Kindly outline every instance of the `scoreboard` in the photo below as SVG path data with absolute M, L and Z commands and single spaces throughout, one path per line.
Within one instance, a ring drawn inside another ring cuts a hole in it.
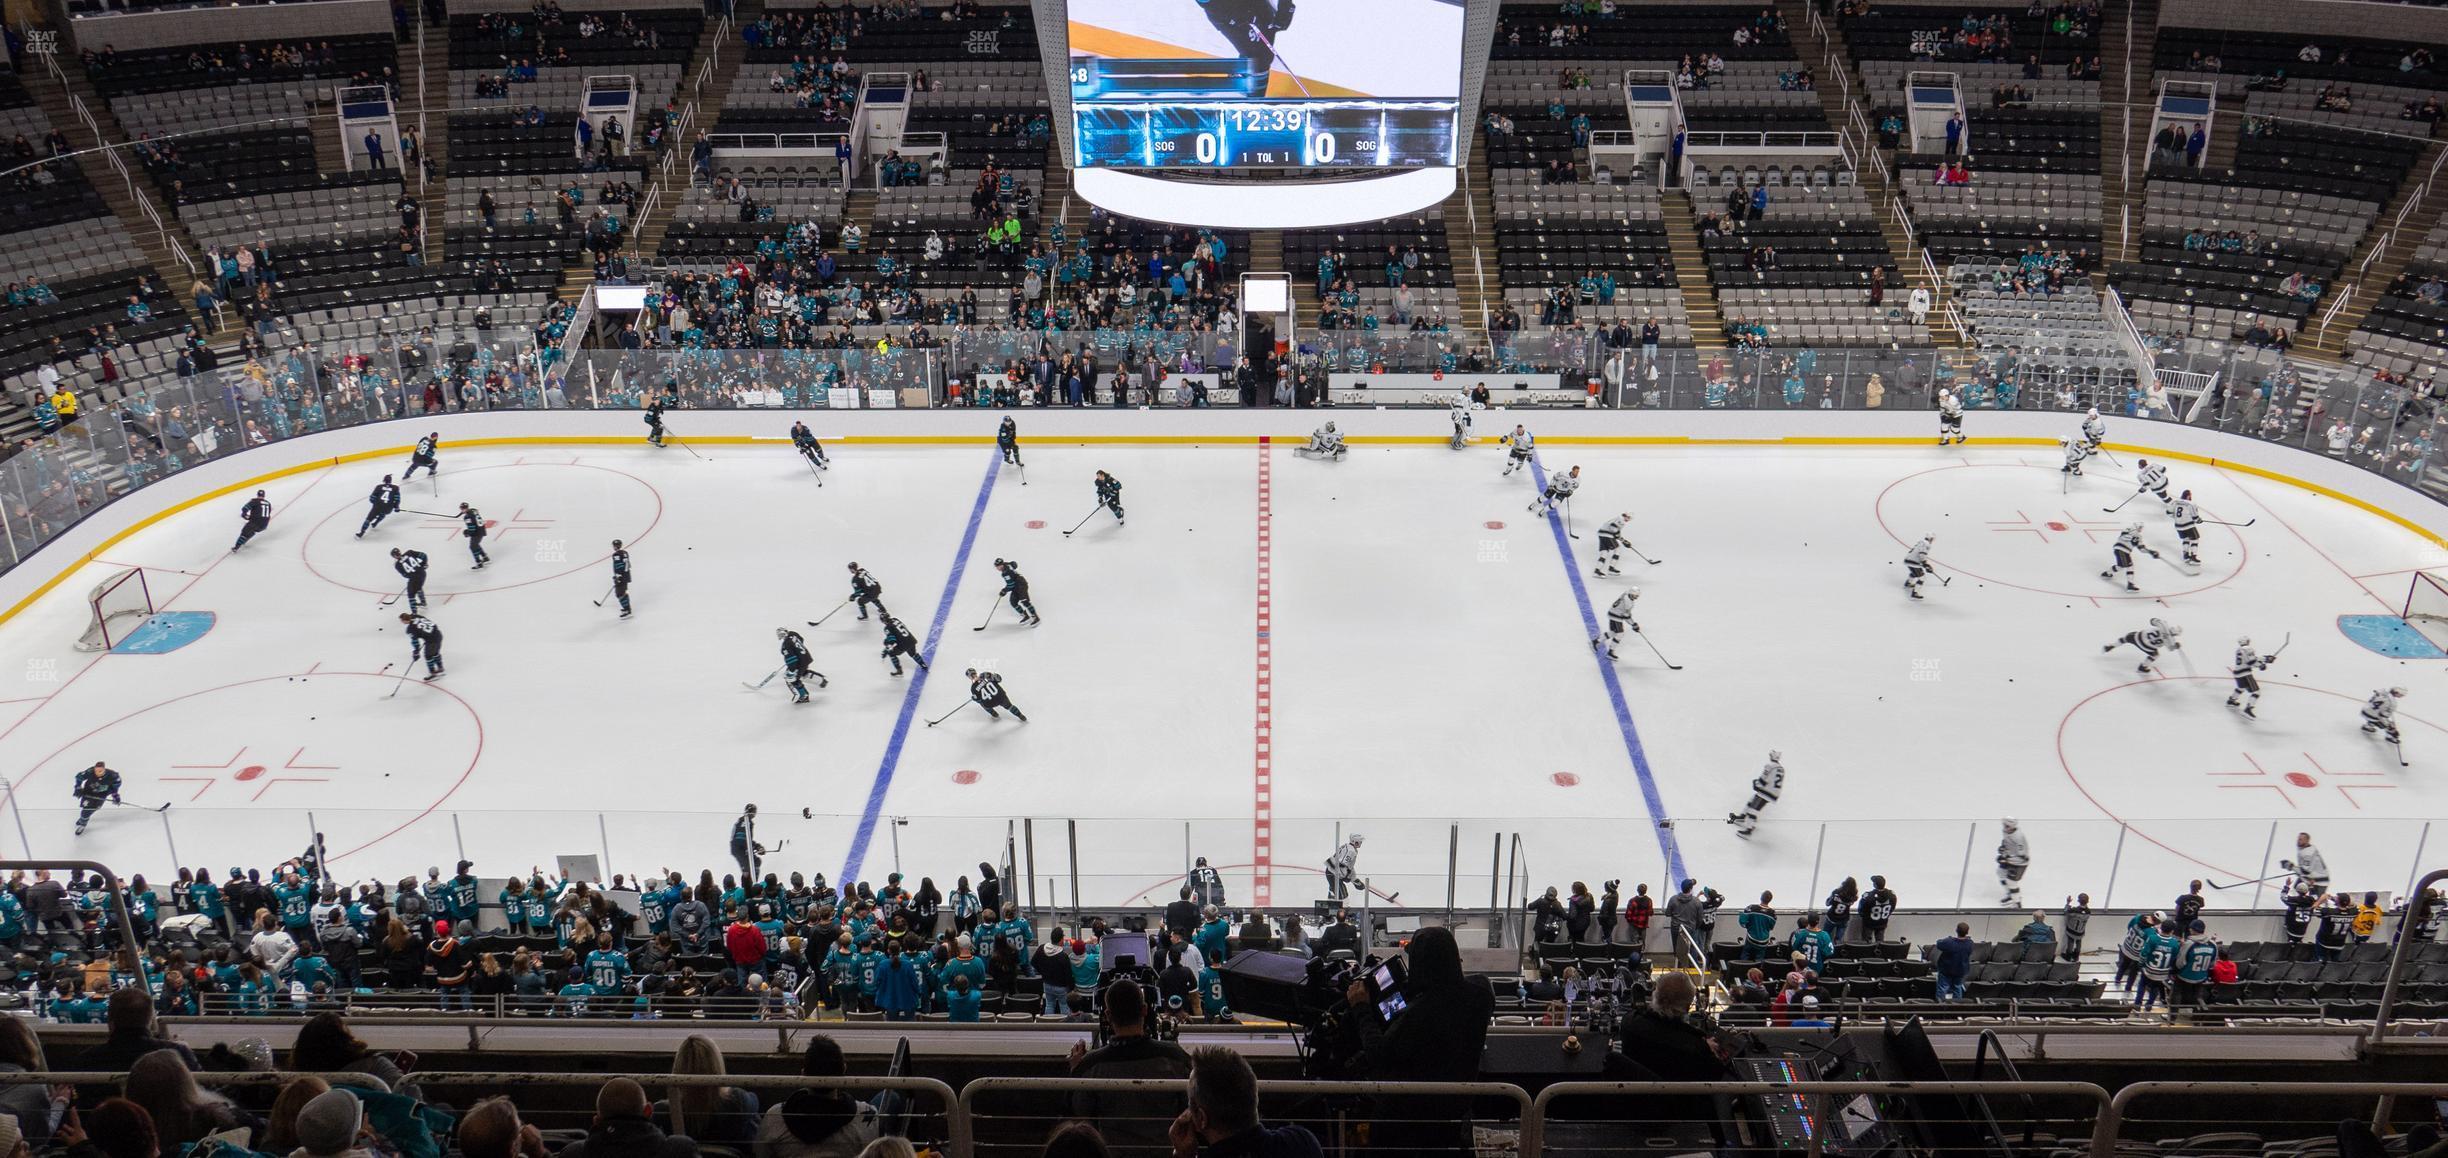
M 1170 101 L 1150 103 L 1103 101 L 1075 105 L 1075 153 L 1081 167 L 1148 168 L 1332 168 L 1453 166 L 1456 162 L 1456 102 L 1361 99 L 1344 101 Z

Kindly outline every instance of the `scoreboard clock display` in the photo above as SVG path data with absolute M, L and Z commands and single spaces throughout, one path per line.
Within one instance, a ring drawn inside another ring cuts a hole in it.
M 1076 103 L 1075 107 L 1075 150 L 1079 166 L 1156 169 L 1425 167 L 1456 164 L 1456 111 L 1453 102 L 1370 100 L 1330 101 L 1210 101 Z

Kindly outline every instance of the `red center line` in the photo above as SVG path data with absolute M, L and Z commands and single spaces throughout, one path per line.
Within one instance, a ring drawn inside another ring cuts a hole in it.
M 1263 435 L 1258 439 L 1255 640 L 1255 748 L 1252 870 L 1254 878 L 1253 894 L 1256 905 L 1271 904 L 1271 441 Z

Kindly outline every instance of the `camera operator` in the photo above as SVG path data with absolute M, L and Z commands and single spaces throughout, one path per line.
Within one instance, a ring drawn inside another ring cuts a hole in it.
M 1408 975 L 1401 992 L 1407 1006 L 1390 1021 L 1384 1020 L 1364 981 L 1355 981 L 1345 993 L 1348 1015 L 1356 1027 L 1362 1047 L 1351 1068 L 1355 1079 L 1385 1081 L 1471 1081 L 1479 1078 L 1480 1060 L 1494 1001 L 1486 986 L 1471 984 L 1463 974 L 1458 945 L 1450 929 L 1432 925 L 1414 934 L 1406 950 Z M 1371 1150 L 1415 1154 L 1468 1154 L 1472 1145 L 1471 1126 L 1455 1118 L 1450 1097 L 1379 1098 L 1371 1136 Z
M 1648 1002 L 1624 1018 L 1617 1031 L 1618 1045 L 1606 1058 L 1605 1078 L 1611 1081 L 1713 1081 L 1728 1078 L 1727 1049 L 1714 1038 L 1711 1025 L 1693 1013 L 1696 990 L 1689 974 L 1668 971 L 1657 976 Z M 1632 1098 L 1624 1117 L 1657 1122 L 1709 1121 L 1715 1118 L 1713 1102 L 1706 1096 Z
M 1071 1077 L 1102 1079 L 1180 1079 L 1190 1075 L 1190 1058 L 1178 1045 L 1153 1039 L 1147 993 L 1138 979 L 1119 974 L 1107 983 L 1098 998 L 1101 1033 L 1106 1043 L 1091 1051 L 1084 1042 L 1074 1043 L 1069 1057 Z M 1085 1091 L 1073 1096 L 1072 1114 L 1098 1124 L 1116 1155 L 1149 1155 L 1171 1152 L 1168 1129 L 1183 1104 L 1180 1095 L 1169 1092 L 1152 1093 Z

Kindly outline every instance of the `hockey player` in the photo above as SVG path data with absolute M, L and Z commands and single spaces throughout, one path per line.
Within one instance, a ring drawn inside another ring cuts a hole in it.
M 1328 900 L 1342 902 L 1347 896 L 1351 885 L 1356 883 L 1356 864 L 1364 839 L 1362 835 L 1354 833 L 1332 853 L 1325 863 L 1325 872 Z
M 632 579 L 631 561 L 622 541 L 617 539 L 612 541 L 611 565 L 613 594 L 617 597 L 621 619 L 631 618 L 633 613 L 629 590 Z
M 1002 576 L 1004 585 L 1002 591 L 1012 607 L 1019 614 L 1024 625 L 1034 626 L 1041 622 L 1029 594 L 1029 582 L 1018 570 L 1016 562 L 997 558 L 994 562 L 994 567 Z
M 98 761 L 95 765 L 78 773 L 73 781 L 72 792 L 79 804 L 79 814 L 75 826 L 75 835 L 81 835 L 86 829 L 92 816 L 107 802 L 120 802 L 121 775 Z
M 892 676 L 899 677 L 905 673 L 900 658 L 907 655 L 921 670 L 929 670 L 928 662 L 920 655 L 918 638 L 897 618 L 885 614 L 882 618 L 883 633 L 882 656 L 892 664 Z
M 2162 650 L 2181 650 L 2182 644 L 2177 641 L 2182 627 L 2153 616 L 2145 629 L 2129 632 L 2102 648 L 2103 653 L 2111 652 L 2121 646 L 2133 646 L 2142 653 L 2142 660 L 2136 671 L 2145 674 L 2161 674 L 2154 664 Z
M 1909 549 L 1903 561 L 1907 571 L 1904 587 L 1912 599 L 1924 599 L 1921 588 L 1927 577 L 1935 572 L 1936 568 L 1929 556 L 1934 540 L 1934 534 L 1926 534 Z
M 395 483 L 391 475 L 385 475 L 382 480 L 369 494 L 369 510 L 355 537 L 361 539 L 370 530 L 375 529 L 384 518 L 400 509 L 400 489 Z
M 411 612 L 401 612 L 399 619 L 412 643 L 411 665 L 421 659 L 425 662 L 428 673 L 424 679 L 430 681 L 444 674 L 442 651 L 443 634 L 436 623 L 425 617 Z
M 851 599 L 857 606 L 859 619 L 864 620 L 868 618 L 868 609 L 872 606 L 880 616 L 888 613 L 880 600 L 882 588 L 881 583 L 854 561 L 848 564 L 851 586 Z
M 2314 844 L 2308 832 L 2299 832 L 2295 841 L 2296 851 L 2291 860 L 2280 860 L 2280 868 L 2296 873 L 2295 884 L 2316 896 L 2327 896 L 2331 878 L 2324 857 Z
M 2137 521 L 2124 528 L 2112 545 L 2112 563 L 2110 568 L 2100 573 L 2101 578 L 2114 581 L 2121 576 L 2127 591 L 2139 591 L 2138 586 L 2133 582 L 2135 553 L 2147 553 L 2156 558 L 2162 557 L 2159 551 L 2147 546 L 2142 539 L 2142 524 Z
M 1517 424 L 1513 431 L 1500 437 L 1499 441 L 1510 448 L 1502 475 L 1509 476 L 1517 470 L 1526 468 L 1533 462 L 1535 455 L 1535 437 L 1521 424 Z
M 1620 659 L 1616 649 L 1628 632 L 1638 632 L 1640 628 L 1635 618 L 1635 606 L 1641 592 L 1639 587 L 1630 587 L 1608 607 L 1606 632 L 1602 637 L 1591 641 L 1593 647 L 1602 648 L 1610 659 Z
M 1747 840 L 1754 834 L 1762 811 L 1780 798 L 1785 776 L 1780 750 L 1771 750 L 1766 763 L 1756 776 L 1751 786 L 1749 802 L 1739 811 L 1728 814 L 1727 822 L 1735 826 L 1737 836 Z
M 759 862 L 768 850 L 756 839 L 755 828 L 758 810 L 757 805 L 750 803 L 744 807 L 742 815 L 736 819 L 730 834 L 730 851 L 741 870 L 744 880 L 759 880 Z
M 2201 533 L 2199 528 L 2203 521 L 2199 506 L 2193 501 L 2191 492 L 2187 490 L 2182 492 L 2179 498 L 2165 503 L 2165 511 L 2173 521 L 2182 549 L 2182 558 L 2185 563 L 2198 567 L 2202 562 L 2199 552 Z
M 2151 493 L 2164 504 L 2168 501 L 2168 472 L 2164 466 L 2155 465 L 2146 459 L 2137 459 L 2137 493 Z
M 468 503 L 462 502 L 459 506 L 458 515 L 463 525 L 461 533 L 467 540 L 473 564 L 473 569 L 483 569 L 489 562 L 489 554 L 484 550 L 483 541 L 488 533 L 488 526 L 481 514 Z
M 1624 530 L 1633 517 L 1625 511 L 1601 526 L 1598 531 L 1597 564 L 1593 574 L 1602 577 L 1621 574 L 1619 563 L 1624 547 Z
M 401 482 L 405 483 L 413 480 L 414 474 L 420 467 L 427 470 L 430 475 L 438 477 L 438 432 L 430 432 L 416 443 L 407 470 L 401 475 Z
M 2226 701 L 2227 706 L 2240 709 L 2248 717 L 2257 717 L 2257 704 L 2261 694 L 2257 673 L 2269 667 L 2274 661 L 2275 656 L 2262 656 L 2256 652 L 2249 637 L 2240 637 L 2231 667 L 2234 689 Z
M 1343 439 L 1334 422 L 1330 420 L 1313 432 L 1307 445 L 1297 452 L 1338 460 L 1345 455 L 1346 449 Z
M 778 626 L 775 633 L 779 644 L 787 684 L 794 696 L 793 703 L 809 703 L 810 697 L 804 680 L 813 675 L 821 689 L 830 683 L 825 676 L 812 668 L 812 657 L 799 633 Z
M 970 698 L 987 712 L 990 719 L 1000 719 L 996 709 L 1008 710 L 1019 721 L 1025 723 L 1028 719 L 1010 700 L 1002 685 L 1000 676 L 992 672 L 983 672 L 971 667 L 964 672 L 970 681 Z
M 1997 878 L 2003 891 L 2001 904 L 2010 908 L 2020 907 L 2020 882 L 2026 873 L 2030 858 L 2027 838 L 2019 831 L 2018 822 L 2013 817 L 2002 818 L 2002 836 L 1995 855 Z
M 2060 443 L 2063 459 L 2061 473 L 2070 477 L 2080 477 L 2083 473 L 2082 464 L 2092 453 L 2090 445 L 2084 440 L 2073 438 L 2060 438 Z
M 1120 501 L 1122 486 L 1119 480 L 1105 471 L 1099 470 L 1095 476 L 1095 490 L 1101 507 L 1109 509 L 1116 519 L 1118 526 L 1125 525 L 1123 508 Z
M 643 419 L 648 428 L 647 440 L 650 445 L 660 448 L 664 446 L 665 430 L 663 415 L 666 404 L 662 397 L 656 397 L 645 409 Z
M 995 438 L 1005 464 L 1017 466 L 1023 465 L 1017 441 L 1016 423 L 1013 417 L 1006 415 L 1001 421 Z
M 795 421 L 789 433 L 795 450 L 817 469 L 829 469 L 829 458 L 825 455 L 817 438 L 803 421 Z
M 1453 433 L 1449 444 L 1452 449 L 1459 450 L 1466 448 L 1473 420 L 1471 410 L 1466 400 L 1457 397 L 1448 413 L 1453 427 Z
M 429 562 L 427 554 L 417 550 L 393 548 L 390 553 L 395 571 L 405 580 L 405 595 L 409 610 L 414 611 L 423 607 L 427 601 L 424 592 Z
M 1292 19 L 1295 11 L 1295 0 L 1199 0 L 1199 9 L 1213 27 L 1235 49 L 1235 55 L 1249 61 L 1249 75 L 1258 88 L 1251 96 L 1265 96 L 1269 76 L 1276 61 L 1273 44 Z
M 1963 407 L 1959 397 L 1950 389 L 1941 391 L 1938 400 L 1941 429 L 1937 444 L 1944 446 L 1951 442 L 1959 444 L 1966 440 L 1963 430 Z
M 2081 427 L 2082 440 L 2091 452 L 2096 453 L 2102 448 L 2107 431 L 2107 427 L 2097 407 L 2093 406 L 2088 409 Z
M 1568 499 L 1576 492 L 1580 484 L 1580 466 L 1574 465 L 1566 472 L 1551 476 L 1543 492 L 1526 508 L 1535 514 L 1544 516 L 1554 511 L 1560 503 Z
M 253 537 L 268 528 L 273 509 L 264 491 L 259 489 L 243 507 L 241 513 L 244 520 L 240 534 L 231 548 L 232 553 L 239 550 Z
M 2401 743 L 2401 732 L 2395 720 L 2396 702 L 2408 695 L 2405 687 L 2392 687 L 2375 691 L 2362 708 L 2362 731 L 2367 734 L 2377 734 L 2394 745 Z

